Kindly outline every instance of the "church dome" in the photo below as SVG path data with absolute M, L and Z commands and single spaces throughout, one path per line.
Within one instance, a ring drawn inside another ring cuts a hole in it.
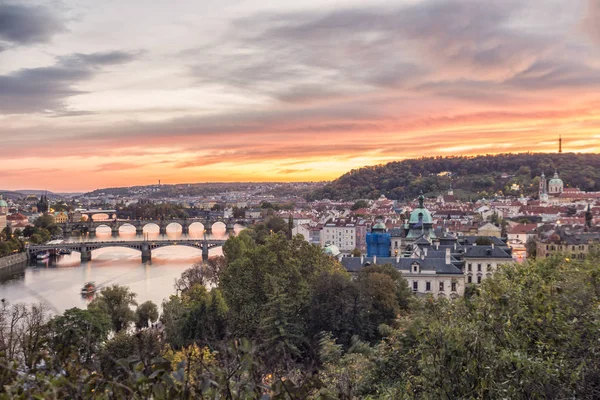
M 341 253 L 338 247 L 334 245 L 328 244 L 324 247 L 324 253 L 327 255 L 331 256 L 336 257 Z
M 8 204 L 2 197 L 1 195 L 0 197 L 0 208 L 8 208 Z
M 431 213 L 424 206 L 424 196 L 421 194 L 419 197 L 419 207 L 413 210 L 410 215 L 409 224 L 415 224 L 421 221 L 425 224 L 429 224 L 433 223 L 433 219 Z
M 384 231 L 387 229 L 386 225 L 382 222 L 378 222 L 372 226 L 372 231 Z

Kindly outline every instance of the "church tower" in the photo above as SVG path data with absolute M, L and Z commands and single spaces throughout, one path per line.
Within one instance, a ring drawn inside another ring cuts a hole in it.
M 539 187 L 539 198 L 540 202 L 544 203 L 548 201 L 548 197 L 547 182 L 544 172 L 543 171 L 540 178 Z

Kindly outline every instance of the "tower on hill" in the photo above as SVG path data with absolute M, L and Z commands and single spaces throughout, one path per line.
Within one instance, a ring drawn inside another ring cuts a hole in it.
M 559 134 L 559 154 L 562 153 L 562 135 Z

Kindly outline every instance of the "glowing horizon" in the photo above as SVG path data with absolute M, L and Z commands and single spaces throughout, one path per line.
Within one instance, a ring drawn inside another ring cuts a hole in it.
M 334 179 L 352 169 L 415 157 L 557 151 L 559 134 L 563 139 L 563 152 L 600 152 L 600 2 L 593 0 L 535 0 L 525 3 L 514 0 L 489 0 L 483 8 L 478 0 L 373 1 L 309 0 L 301 4 L 260 0 L 228 0 L 210 5 L 188 0 L 149 5 L 141 0 L 121 1 L 118 7 L 92 1 L 63 0 L 59 6 L 49 0 L 37 0 L 27 5 L 17 1 L 0 3 L 0 19 L 14 22 L 0 27 L 0 190 L 45 189 L 56 192 L 79 192 L 108 187 L 207 182 L 321 181 Z

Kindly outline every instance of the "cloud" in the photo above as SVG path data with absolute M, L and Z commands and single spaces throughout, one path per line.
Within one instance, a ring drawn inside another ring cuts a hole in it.
M 90 79 L 100 71 L 102 67 L 115 64 L 120 64 L 134 60 L 139 54 L 117 51 L 86 54 L 77 53 L 67 56 L 58 57 L 56 62 L 53 66 L 34 68 L 24 68 L 6 75 L 0 75 L 0 114 L 46 113 L 50 115 L 58 114 L 62 116 L 81 115 L 81 111 L 68 110 L 64 102 L 68 97 L 83 93 L 82 91 L 75 88 L 76 85 Z
M 600 1 L 596 0 L 588 0 L 588 4 L 587 11 L 584 16 L 583 21 L 583 28 L 590 36 L 595 42 L 600 47 Z
M 47 42 L 53 35 L 66 31 L 63 20 L 50 9 L 42 6 L 32 6 L 16 3 L 9 3 L 0 1 L 0 44 L 3 42 L 15 45 L 26 45 Z
M 417 87 L 442 80 L 451 81 L 475 78 L 491 87 L 528 69 L 556 46 L 558 37 L 550 32 L 539 34 L 516 27 L 512 21 L 531 11 L 538 2 L 521 3 L 515 0 L 489 0 L 484 5 L 478 0 L 459 0 L 455 1 L 425 1 L 410 5 L 386 5 L 319 11 L 259 14 L 236 20 L 230 32 L 219 42 L 187 54 L 203 58 L 194 62 L 191 72 L 200 82 L 216 84 L 250 93 L 260 93 L 282 102 L 311 103 L 381 90 L 412 91 Z

